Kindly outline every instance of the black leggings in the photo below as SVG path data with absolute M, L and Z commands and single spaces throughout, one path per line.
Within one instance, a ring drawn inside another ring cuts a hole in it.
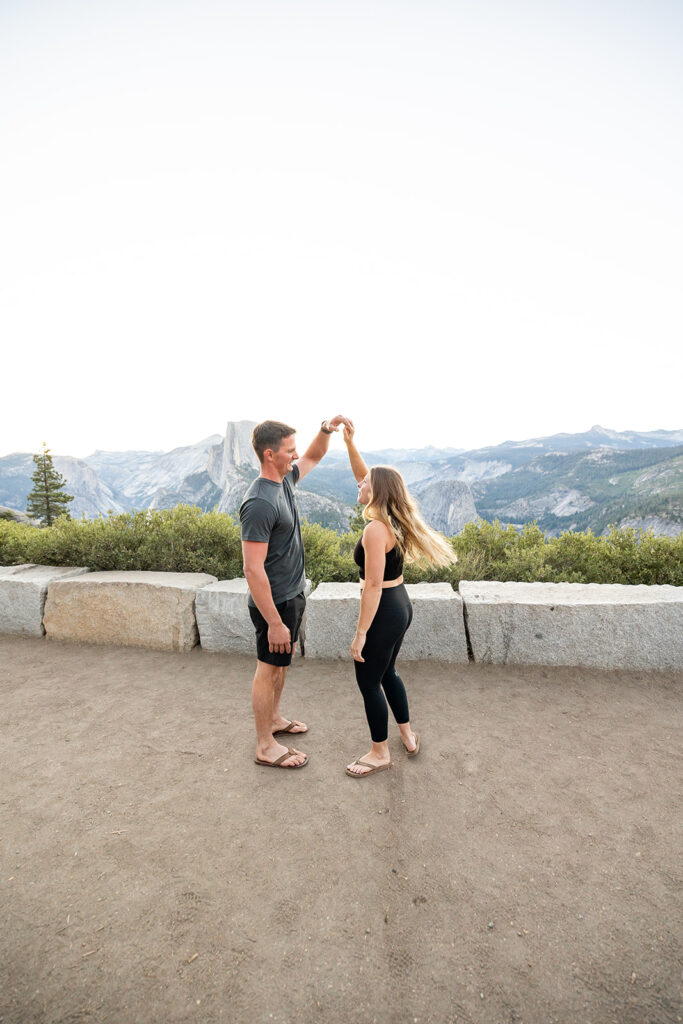
M 363 663 L 354 661 L 356 679 L 364 700 L 366 713 L 373 742 L 385 742 L 388 737 L 388 702 L 397 724 L 406 724 L 410 719 L 405 686 L 395 669 L 395 662 L 405 634 L 412 620 L 413 609 L 404 584 L 383 590 L 377 612 L 368 631 L 365 644 L 362 651 Z

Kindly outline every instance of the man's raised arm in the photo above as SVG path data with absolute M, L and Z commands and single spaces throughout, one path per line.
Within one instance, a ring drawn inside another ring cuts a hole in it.
M 320 430 L 311 443 L 304 454 L 296 463 L 299 469 L 299 479 L 301 479 L 317 465 L 328 451 L 331 433 L 337 432 L 341 424 L 352 425 L 350 420 L 341 414 L 329 420 L 323 420 Z

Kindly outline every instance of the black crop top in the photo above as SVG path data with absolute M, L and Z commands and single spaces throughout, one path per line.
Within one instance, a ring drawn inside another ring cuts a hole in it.
M 396 545 L 386 553 L 386 558 L 383 581 L 391 581 L 399 578 L 403 572 L 403 558 L 399 553 Z M 362 536 L 357 543 L 354 550 L 353 555 L 355 563 L 359 566 L 359 573 L 361 581 L 365 579 L 365 553 L 362 543 Z

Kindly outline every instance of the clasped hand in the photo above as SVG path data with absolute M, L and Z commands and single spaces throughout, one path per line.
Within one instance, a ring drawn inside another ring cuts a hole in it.
M 328 429 L 337 433 L 339 426 L 343 424 L 346 428 L 350 427 L 353 428 L 352 420 L 340 414 L 326 421 Z

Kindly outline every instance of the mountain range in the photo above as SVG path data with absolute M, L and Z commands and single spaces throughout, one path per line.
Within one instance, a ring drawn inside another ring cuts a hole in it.
M 363 453 L 368 465 L 388 463 L 399 468 L 427 519 L 436 528 L 453 535 L 477 515 L 519 525 L 535 519 L 549 536 L 571 529 L 603 531 L 611 524 L 652 527 L 656 533 L 674 535 L 683 529 L 683 431 L 617 432 L 596 426 L 580 434 L 560 434 L 469 450 L 432 446 L 421 449 L 382 449 Z M 225 435 L 213 435 L 197 443 L 167 452 L 96 452 L 83 459 L 54 455 L 54 463 L 74 497 L 70 512 L 88 517 L 140 508 L 169 508 L 181 502 L 235 514 L 245 490 L 259 469 L 250 441 L 253 421 L 228 422 Z M 345 530 L 358 492 L 344 450 L 333 449 L 297 490 L 301 516 L 337 530 Z M 0 505 L 22 510 L 31 487 L 32 454 L 17 453 L 0 458 Z

